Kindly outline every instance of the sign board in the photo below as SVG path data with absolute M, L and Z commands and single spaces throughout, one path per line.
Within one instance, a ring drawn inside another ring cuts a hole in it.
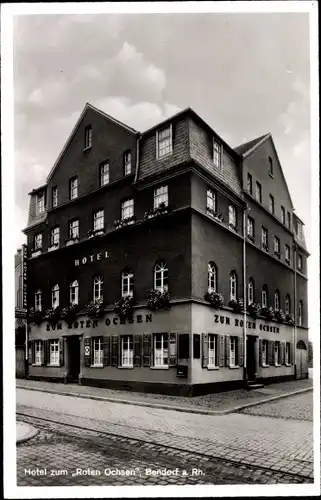
M 27 245 L 22 245 L 22 308 L 27 311 Z

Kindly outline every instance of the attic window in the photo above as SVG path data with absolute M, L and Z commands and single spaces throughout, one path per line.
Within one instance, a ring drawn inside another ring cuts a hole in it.
M 172 153 L 172 125 L 170 125 L 156 132 L 156 136 L 157 148 L 156 150 L 157 158 L 159 158 L 163 157 Z
M 44 192 L 38 192 L 36 196 L 36 214 L 39 215 L 43 213 L 44 213 L 44 208 L 45 210 L 44 203 Z
M 213 160 L 214 166 L 220 169 L 221 167 L 221 145 L 215 140 L 213 140 Z
M 90 125 L 85 128 L 85 141 L 84 148 L 87 149 L 91 147 L 92 147 L 92 129 L 91 125 Z
M 296 224 L 296 233 L 298 238 L 301 239 L 302 239 L 302 223 L 299 221 L 297 221 Z
M 269 157 L 269 175 L 273 177 L 274 175 L 274 170 L 273 161 L 271 157 Z

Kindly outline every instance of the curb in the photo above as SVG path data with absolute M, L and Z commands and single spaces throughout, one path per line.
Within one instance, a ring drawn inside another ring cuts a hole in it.
M 16 438 L 16 443 L 17 445 L 25 442 L 35 437 L 39 432 L 40 431 L 29 424 L 22 423 L 28 426 L 29 428 L 28 432 L 22 437 L 20 438 Z M 19 423 L 19 421 L 16 422 Z
M 16 389 L 22 389 L 60 395 L 80 398 L 99 401 L 123 404 L 154 408 L 188 413 L 208 415 L 218 416 L 238 412 L 244 409 L 266 403 L 314 390 L 313 387 L 306 388 L 283 394 L 271 397 L 258 401 L 245 404 L 224 410 L 211 410 L 196 408 L 180 407 L 162 404 L 130 400 L 124 400 L 92 395 L 86 395 L 78 393 L 68 393 L 56 390 L 31 387 L 25 387 L 20 385 L 16 385 Z

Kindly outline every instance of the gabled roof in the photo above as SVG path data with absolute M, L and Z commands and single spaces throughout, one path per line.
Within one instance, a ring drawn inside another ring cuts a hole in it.
M 65 153 L 71 141 L 83 118 L 86 112 L 90 110 L 98 114 L 104 118 L 117 125 L 121 127 L 136 136 L 139 132 L 125 124 L 117 120 L 106 113 L 95 107 L 89 103 L 86 103 L 84 108 L 78 119 L 67 140 L 60 153 L 47 178 L 47 183 L 49 182 L 61 159 Z
M 248 156 L 251 153 L 269 137 L 271 137 L 270 133 L 261 136 L 257 138 L 240 145 L 233 149 L 238 153 L 238 154 L 243 156 L 244 157 Z

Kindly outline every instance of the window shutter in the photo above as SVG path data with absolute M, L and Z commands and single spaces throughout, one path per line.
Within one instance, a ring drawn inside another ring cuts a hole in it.
M 158 131 L 156 131 L 156 159 L 158 159 Z
M 142 335 L 135 335 L 133 341 L 134 339 L 134 366 L 139 367 L 141 366 L 142 362 L 141 356 L 142 354 Z
M 228 336 L 225 336 L 225 366 L 228 367 L 230 366 L 230 344 L 231 344 L 230 340 L 230 336 L 226 335 Z
M 202 336 L 202 342 L 203 346 L 202 353 L 202 366 L 203 368 L 207 368 L 209 360 L 208 357 L 208 335 L 207 333 L 203 333 Z
M 294 363 L 294 345 L 292 342 L 290 345 L 290 362 L 292 366 Z
M 224 367 L 224 361 L 225 347 L 224 343 L 225 339 L 224 335 L 220 335 L 218 338 L 218 355 L 219 365 L 220 367 Z
M 169 336 L 169 366 L 175 366 L 177 363 L 177 333 L 170 333 Z
M 263 347 L 262 349 L 263 344 L 263 340 L 261 339 L 259 339 L 259 366 L 262 366 L 262 355 Z
M 109 366 L 110 364 L 110 338 L 109 336 L 105 336 L 104 338 L 103 336 L 103 365 L 105 366 Z
M 189 350 L 189 334 L 179 334 L 178 337 L 178 355 L 179 359 L 189 359 L 190 355 Z
M 29 365 L 33 363 L 34 346 L 34 342 L 30 341 L 28 343 L 28 363 Z
M 238 338 L 238 343 L 237 341 L 238 347 L 238 366 L 243 366 L 244 362 L 244 353 L 243 351 L 244 347 L 243 337 L 241 336 L 239 337 Z
M 45 365 L 50 364 L 50 340 L 47 340 L 47 339 L 43 341 L 43 354 L 44 352 L 43 363 Z
M 271 343 L 271 363 L 269 364 L 274 365 L 275 365 L 275 360 L 276 362 L 275 355 L 275 343 L 274 341 L 270 341 Z
M 151 334 L 144 334 L 143 337 L 143 366 L 147 366 L 147 367 L 151 366 L 151 356 L 152 352 L 151 341 Z
M 273 365 L 273 357 L 274 347 L 274 343 L 273 341 L 269 341 L 267 342 L 268 352 L 268 363 L 270 366 Z
M 45 363 L 45 343 L 46 341 L 41 340 L 41 365 L 44 365 Z
M 91 341 L 91 337 L 85 337 L 84 342 L 84 366 L 90 367 L 91 363 Z
M 117 335 L 112 335 L 111 355 L 111 366 L 117 366 L 118 368 L 119 349 L 119 336 Z
M 284 365 L 285 363 L 285 358 L 286 346 L 285 342 L 281 342 L 280 344 L 281 354 L 281 364 Z
M 60 339 L 59 340 L 59 362 L 60 366 L 63 366 L 64 364 L 64 339 L 62 338 Z

